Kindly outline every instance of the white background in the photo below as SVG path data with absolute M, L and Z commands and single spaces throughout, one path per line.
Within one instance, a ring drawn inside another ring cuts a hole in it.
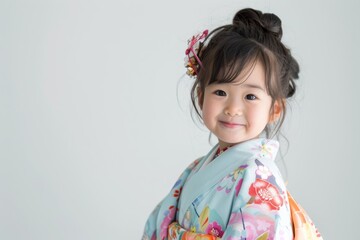
M 314 1 L 198 0 L 169 1 L 161 0 L 146 1 L 84 0 L 0 0 L 0 239 L 8 240 L 87 239 L 140 239 L 146 219 L 154 207 L 167 193 L 183 169 L 194 159 L 206 153 L 211 147 L 207 140 L 208 133 L 193 122 L 190 115 L 188 91 L 192 81 L 184 75 L 183 59 L 187 39 L 195 33 L 229 23 L 237 10 L 246 6 L 276 13 L 283 20 L 284 42 L 291 48 L 301 67 L 299 90 L 283 132 L 291 144 L 282 148 L 286 168 L 282 167 L 289 189 L 311 216 L 325 239 L 356 239 L 359 211 L 359 138 L 360 106 L 359 83 L 360 29 L 359 0 L 336 1 L 328 0 Z

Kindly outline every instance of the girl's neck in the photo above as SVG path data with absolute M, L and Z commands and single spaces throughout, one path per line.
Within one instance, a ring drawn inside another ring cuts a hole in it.
M 226 149 L 238 144 L 242 143 L 241 142 L 235 143 L 228 143 L 224 142 L 219 139 L 218 138 L 219 149 Z M 260 137 L 258 136 L 254 138 L 252 138 L 244 141 L 242 142 L 246 142 L 246 141 L 258 138 Z
M 237 144 L 238 143 L 227 143 L 220 140 L 219 141 L 219 149 L 223 151 L 225 150 L 223 149 L 227 149 Z

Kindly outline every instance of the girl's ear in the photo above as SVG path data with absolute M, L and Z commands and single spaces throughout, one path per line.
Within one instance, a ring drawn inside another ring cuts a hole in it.
M 199 105 L 201 110 L 202 110 L 203 104 L 203 93 L 200 88 L 201 87 L 197 87 L 197 93 L 198 101 L 198 105 Z
M 280 117 L 282 113 L 284 104 L 284 100 L 277 100 L 277 102 L 276 100 L 272 109 L 271 113 L 269 117 L 269 123 L 273 123 L 277 121 Z

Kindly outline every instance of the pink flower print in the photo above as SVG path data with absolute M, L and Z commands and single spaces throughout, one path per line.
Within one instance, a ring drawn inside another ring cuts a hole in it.
M 164 213 L 165 216 L 162 223 L 161 222 L 160 231 L 160 235 L 161 239 L 163 239 L 167 238 L 168 231 L 168 227 L 173 220 L 175 216 L 176 208 L 174 206 L 170 206 L 168 210 Z
M 242 225 L 242 214 L 240 213 L 232 213 L 230 217 L 229 224 L 231 224 L 233 226 L 237 227 L 237 226 L 241 227 Z
M 261 231 L 265 231 L 269 229 L 271 225 L 270 223 L 263 220 L 256 220 L 257 225 L 257 229 Z
M 255 239 L 261 234 L 258 234 L 257 230 L 256 232 L 256 227 L 255 225 L 251 223 L 247 223 L 245 228 L 246 230 L 245 229 L 246 235 L 246 239 Z
M 245 229 L 242 234 L 244 234 L 243 237 L 245 237 L 247 239 L 255 239 L 260 235 L 257 230 L 256 221 L 256 217 L 250 214 L 246 213 L 242 214 L 240 213 L 236 213 L 236 214 L 232 216 L 229 223 L 230 223 L 232 227 L 238 229 L 238 230 L 243 229 L 243 221 L 245 224 Z
M 274 239 L 275 223 L 276 223 L 275 216 L 267 213 L 263 213 L 264 210 L 262 206 L 254 204 L 248 205 L 242 209 L 242 212 L 232 213 L 227 227 L 231 226 L 233 229 L 237 229 L 238 232 L 242 232 L 242 237 L 248 239 L 256 239 L 260 236 L 264 234 L 268 235 L 268 239 Z M 232 238 L 228 238 L 225 240 L 229 240 Z M 245 229 L 243 228 L 245 224 Z
M 245 208 L 242 216 L 242 220 L 245 224 L 246 234 L 246 239 L 256 239 L 263 234 L 266 233 L 268 234 L 268 239 L 274 239 L 275 224 L 275 220 L 272 217 L 262 214 L 263 209 L 258 205 L 252 205 Z
M 217 237 L 222 237 L 222 236 L 224 232 L 222 229 L 222 227 L 215 221 L 211 223 L 207 226 L 205 233 L 210 234 Z
M 272 175 L 271 171 L 265 166 L 260 165 L 256 171 L 256 174 L 260 176 L 261 176 L 262 179 L 266 179 Z

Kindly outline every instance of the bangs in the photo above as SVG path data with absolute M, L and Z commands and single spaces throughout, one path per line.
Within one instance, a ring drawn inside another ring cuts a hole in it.
M 216 71 L 213 73 L 216 77 L 210 79 L 209 83 L 207 84 L 214 84 L 219 83 L 217 84 L 226 83 L 230 83 L 234 82 L 236 78 L 237 78 L 241 75 L 241 79 L 243 79 L 243 81 L 236 83 L 239 84 L 245 82 L 253 70 L 257 61 L 258 57 L 257 53 L 256 55 L 252 55 L 247 57 L 246 58 L 242 57 L 231 59 L 227 59 L 221 64 L 222 66 L 220 67 L 218 72 Z
M 214 37 L 205 48 L 202 55 L 204 68 L 199 70 L 199 78 L 203 79 L 204 87 L 211 84 L 232 83 L 241 74 L 246 80 L 258 60 L 263 63 L 268 62 L 261 58 L 264 56 L 262 46 L 250 39 L 247 39 L 238 34 L 233 32 L 221 34 L 221 38 Z M 209 47 L 212 51 L 208 52 Z

